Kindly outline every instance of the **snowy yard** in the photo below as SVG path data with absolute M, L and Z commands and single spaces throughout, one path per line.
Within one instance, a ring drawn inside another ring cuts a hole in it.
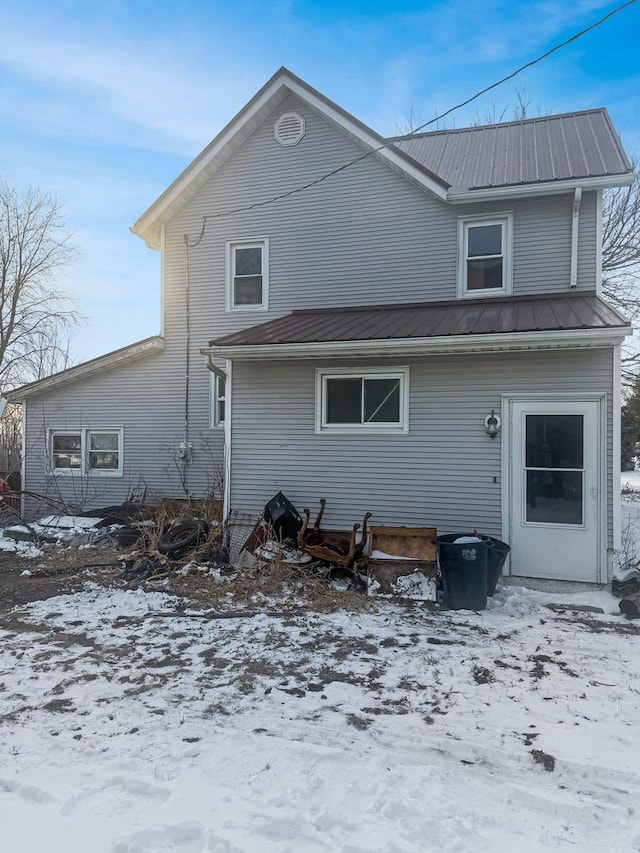
M 551 595 L 504 586 L 482 613 L 437 611 L 429 603 L 343 598 L 351 609 L 317 613 L 299 601 L 274 597 L 235 618 L 216 619 L 203 605 L 159 591 L 125 590 L 113 568 L 110 584 L 57 582 L 55 577 L 20 577 L 23 558 L 40 553 L 29 543 L 5 541 L 5 559 L 12 568 L 0 590 L 0 851 L 8 853 L 347 853 L 492 853 L 577 850 L 587 853 L 640 851 L 640 621 L 626 621 L 609 591 Z M 640 471 L 622 474 L 624 561 L 640 559 Z M 50 599 L 32 601 L 47 584 Z M 92 550 L 76 558 L 101 562 Z M 216 606 L 218 614 L 227 599 L 223 591 Z
M 220 620 L 196 618 L 165 594 L 89 587 L 85 591 L 38 602 L 1 615 L 0 812 L 3 851 L 10 853 L 232 853 L 239 851 L 389 851 L 486 851 L 640 851 L 640 627 L 618 615 L 618 601 L 606 593 L 555 596 L 505 588 L 483 613 L 431 611 L 424 606 L 378 601 L 375 609 L 327 614 L 290 610 L 274 600 L 270 615 Z M 551 603 L 597 605 L 605 614 L 548 608 Z

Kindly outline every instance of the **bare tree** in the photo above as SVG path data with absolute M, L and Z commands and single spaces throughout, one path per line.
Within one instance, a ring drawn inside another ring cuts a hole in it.
M 56 277 L 60 270 L 73 260 L 75 251 L 60 215 L 60 206 L 55 199 L 39 190 L 31 188 L 22 193 L 0 179 L 0 391 L 34 380 L 67 366 L 69 333 L 81 318 L 69 297 L 56 286 Z
M 624 311 L 637 313 L 639 309 L 639 295 L 635 289 L 640 280 L 640 163 L 638 154 L 633 154 L 630 159 L 636 175 L 634 182 L 629 186 L 608 190 L 603 196 L 603 243 L 602 247 L 603 291 L 608 300 Z

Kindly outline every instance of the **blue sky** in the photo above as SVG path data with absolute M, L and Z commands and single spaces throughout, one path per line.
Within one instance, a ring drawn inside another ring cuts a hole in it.
M 72 357 L 78 362 L 159 332 L 159 256 L 129 232 L 129 226 L 282 64 L 380 133 L 391 135 L 405 128 L 410 113 L 416 125 L 425 122 L 604 15 L 618 3 L 583 0 L 407 2 L 337 2 L 180 0 L 81 2 L 0 0 L 2 43 L 0 50 L 0 175 L 17 187 L 38 186 L 59 198 L 67 226 L 74 231 L 80 258 L 59 280 L 88 318 L 73 340 Z M 533 114 L 607 106 L 628 151 L 640 150 L 640 6 L 638 2 L 573 44 L 451 117 L 458 128 L 490 115 L 511 119 L 517 90 L 523 88 Z

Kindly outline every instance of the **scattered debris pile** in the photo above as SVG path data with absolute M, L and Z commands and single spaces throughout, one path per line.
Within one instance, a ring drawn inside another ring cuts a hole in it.
M 320 497 L 320 510 L 312 526 L 310 508 L 304 507 L 304 520 L 283 493 L 279 492 L 266 505 L 262 516 L 242 547 L 264 566 L 286 567 L 301 575 L 323 578 L 336 589 L 365 591 L 369 595 L 389 595 L 435 601 L 437 573 L 434 539 L 438 531 L 434 528 L 380 527 L 367 528 L 372 512 L 365 512 L 362 523 L 355 522 L 349 532 L 324 529 L 321 525 L 326 507 L 326 500 Z

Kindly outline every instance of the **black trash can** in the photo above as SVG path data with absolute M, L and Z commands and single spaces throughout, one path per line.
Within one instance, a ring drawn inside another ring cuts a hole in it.
M 487 595 L 491 597 L 494 595 L 498 581 L 501 575 L 504 564 L 510 551 L 510 546 L 496 538 L 488 536 L 483 536 L 482 539 L 491 543 L 488 553 L 487 572 Z
M 476 542 L 456 543 L 455 540 L 464 537 L 473 537 L 473 534 L 457 533 L 435 537 L 446 605 L 452 609 L 483 610 L 487 603 L 487 576 L 488 556 L 491 546 L 485 539 Z

